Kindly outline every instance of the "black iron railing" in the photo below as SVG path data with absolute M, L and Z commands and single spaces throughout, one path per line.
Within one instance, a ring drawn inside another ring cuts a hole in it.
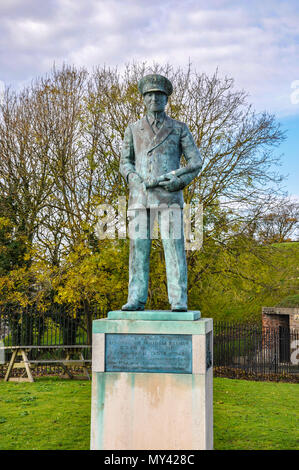
M 253 376 L 268 376 L 273 374 L 280 375 L 299 374 L 299 331 L 292 329 L 279 327 L 277 328 L 264 328 L 259 324 L 235 324 L 223 322 L 215 322 L 214 327 L 214 367 L 217 373 L 217 368 L 222 368 L 225 376 L 225 370 L 231 372 L 239 370 L 248 375 Z
M 215 374 L 226 376 L 238 376 L 269 377 L 270 375 L 299 377 L 299 331 L 286 328 L 263 328 L 261 324 L 237 323 L 214 321 L 213 360 Z M 26 346 L 91 345 L 92 331 L 92 320 L 106 317 L 105 313 L 96 305 L 85 305 L 84 307 L 75 309 L 66 305 L 53 304 L 42 312 L 33 305 L 25 308 L 18 305 L 0 305 L 0 346 Z M 5 364 L 0 365 L 0 375 L 2 377 L 11 353 L 6 349 L 5 354 Z M 44 347 L 43 354 L 47 354 Z
M 0 340 L 4 346 L 31 345 L 70 345 L 91 344 L 91 337 L 92 319 L 106 317 L 97 305 L 87 305 L 81 308 L 74 308 L 67 305 L 53 304 L 46 309 L 42 311 L 33 305 L 24 307 L 17 305 L 10 304 L 8 305 L 0 305 Z

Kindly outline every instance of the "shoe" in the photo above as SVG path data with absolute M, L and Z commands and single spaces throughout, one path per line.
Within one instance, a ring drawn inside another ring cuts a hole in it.
M 172 306 L 172 311 L 175 312 L 186 312 L 187 310 L 187 305 L 179 304 L 177 304 Z
M 141 303 L 137 301 L 136 302 L 130 301 L 129 301 L 124 305 L 122 306 L 121 310 L 124 311 L 143 311 L 144 309 L 144 304 Z

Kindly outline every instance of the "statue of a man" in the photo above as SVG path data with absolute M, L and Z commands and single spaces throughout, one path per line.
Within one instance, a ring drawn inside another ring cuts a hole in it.
M 144 76 L 138 83 L 138 88 L 143 97 L 147 111 L 146 116 L 127 127 L 124 137 L 120 166 L 120 171 L 128 183 L 130 191 L 129 200 L 129 210 L 135 209 L 137 214 L 141 208 L 145 212 L 147 228 L 146 235 L 131 237 L 130 244 L 129 275 L 129 284 L 128 301 L 121 309 L 128 311 L 144 310 L 148 292 L 149 265 L 151 242 L 152 218 L 150 212 L 155 210 L 163 214 L 163 207 L 178 207 L 180 215 L 180 236 L 172 236 L 177 227 L 174 217 L 169 223 L 169 236 L 162 237 L 166 265 L 168 296 L 172 311 L 187 311 L 187 269 L 184 245 L 183 220 L 183 188 L 191 182 L 198 174 L 202 166 L 202 159 L 200 153 L 186 124 L 172 119 L 165 114 L 165 107 L 173 89 L 171 82 L 166 77 L 156 74 Z M 187 162 L 187 166 L 180 168 L 180 161 L 183 154 Z

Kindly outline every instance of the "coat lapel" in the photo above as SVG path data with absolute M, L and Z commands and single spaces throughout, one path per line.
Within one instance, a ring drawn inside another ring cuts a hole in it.
M 141 124 L 140 129 L 148 135 L 149 140 L 153 140 L 154 136 L 155 138 L 155 134 L 152 129 L 152 128 L 149 123 L 146 117 L 147 116 L 144 116 L 141 121 Z
M 150 143 L 148 149 L 148 151 L 152 150 L 162 143 L 168 136 L 172 131 L 173 127 L 173 124 L 172 119 L 167 116 L 165 116 L 165 118 L 164 122 L 162 126 L 159 130 L 157 134 L 154 134 L 154 133 L 146 117 L 146 115 L 141 121 L 141 125 L 140 129 L 144 132 L 146 133 Z
M 165 141 L 165 140 L 172 131 L 173 125 L 172 119 L 167 116 L 165 116 L 165 118 L 164 122 L 162 126 L 159 130 L 157 134 L 153 137 L 149 150 L 151 150 L 155 148 L 163 142 Z

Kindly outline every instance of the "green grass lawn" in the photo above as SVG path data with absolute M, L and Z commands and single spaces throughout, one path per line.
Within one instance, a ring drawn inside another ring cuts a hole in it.
M 242 380 L 235 380 L 220 378 L 214 378 L 214 449 L 270 450 L 276 450 L 299 449 L 299 388 L 298 384 L 269 382 L 257 382 Z
M 0 382 L 0 450 L 39 449 L 89 449 L 90 405 L 90 397 L 91 391 L 90 382 L 42 378 L 33 383 L 8 383 Z M 214 378 L 214 449 L 246 449 L 250 450 L 275 449 L 299 449 L 298 422 L 299 387 L 295 384 L 248 381 Z

